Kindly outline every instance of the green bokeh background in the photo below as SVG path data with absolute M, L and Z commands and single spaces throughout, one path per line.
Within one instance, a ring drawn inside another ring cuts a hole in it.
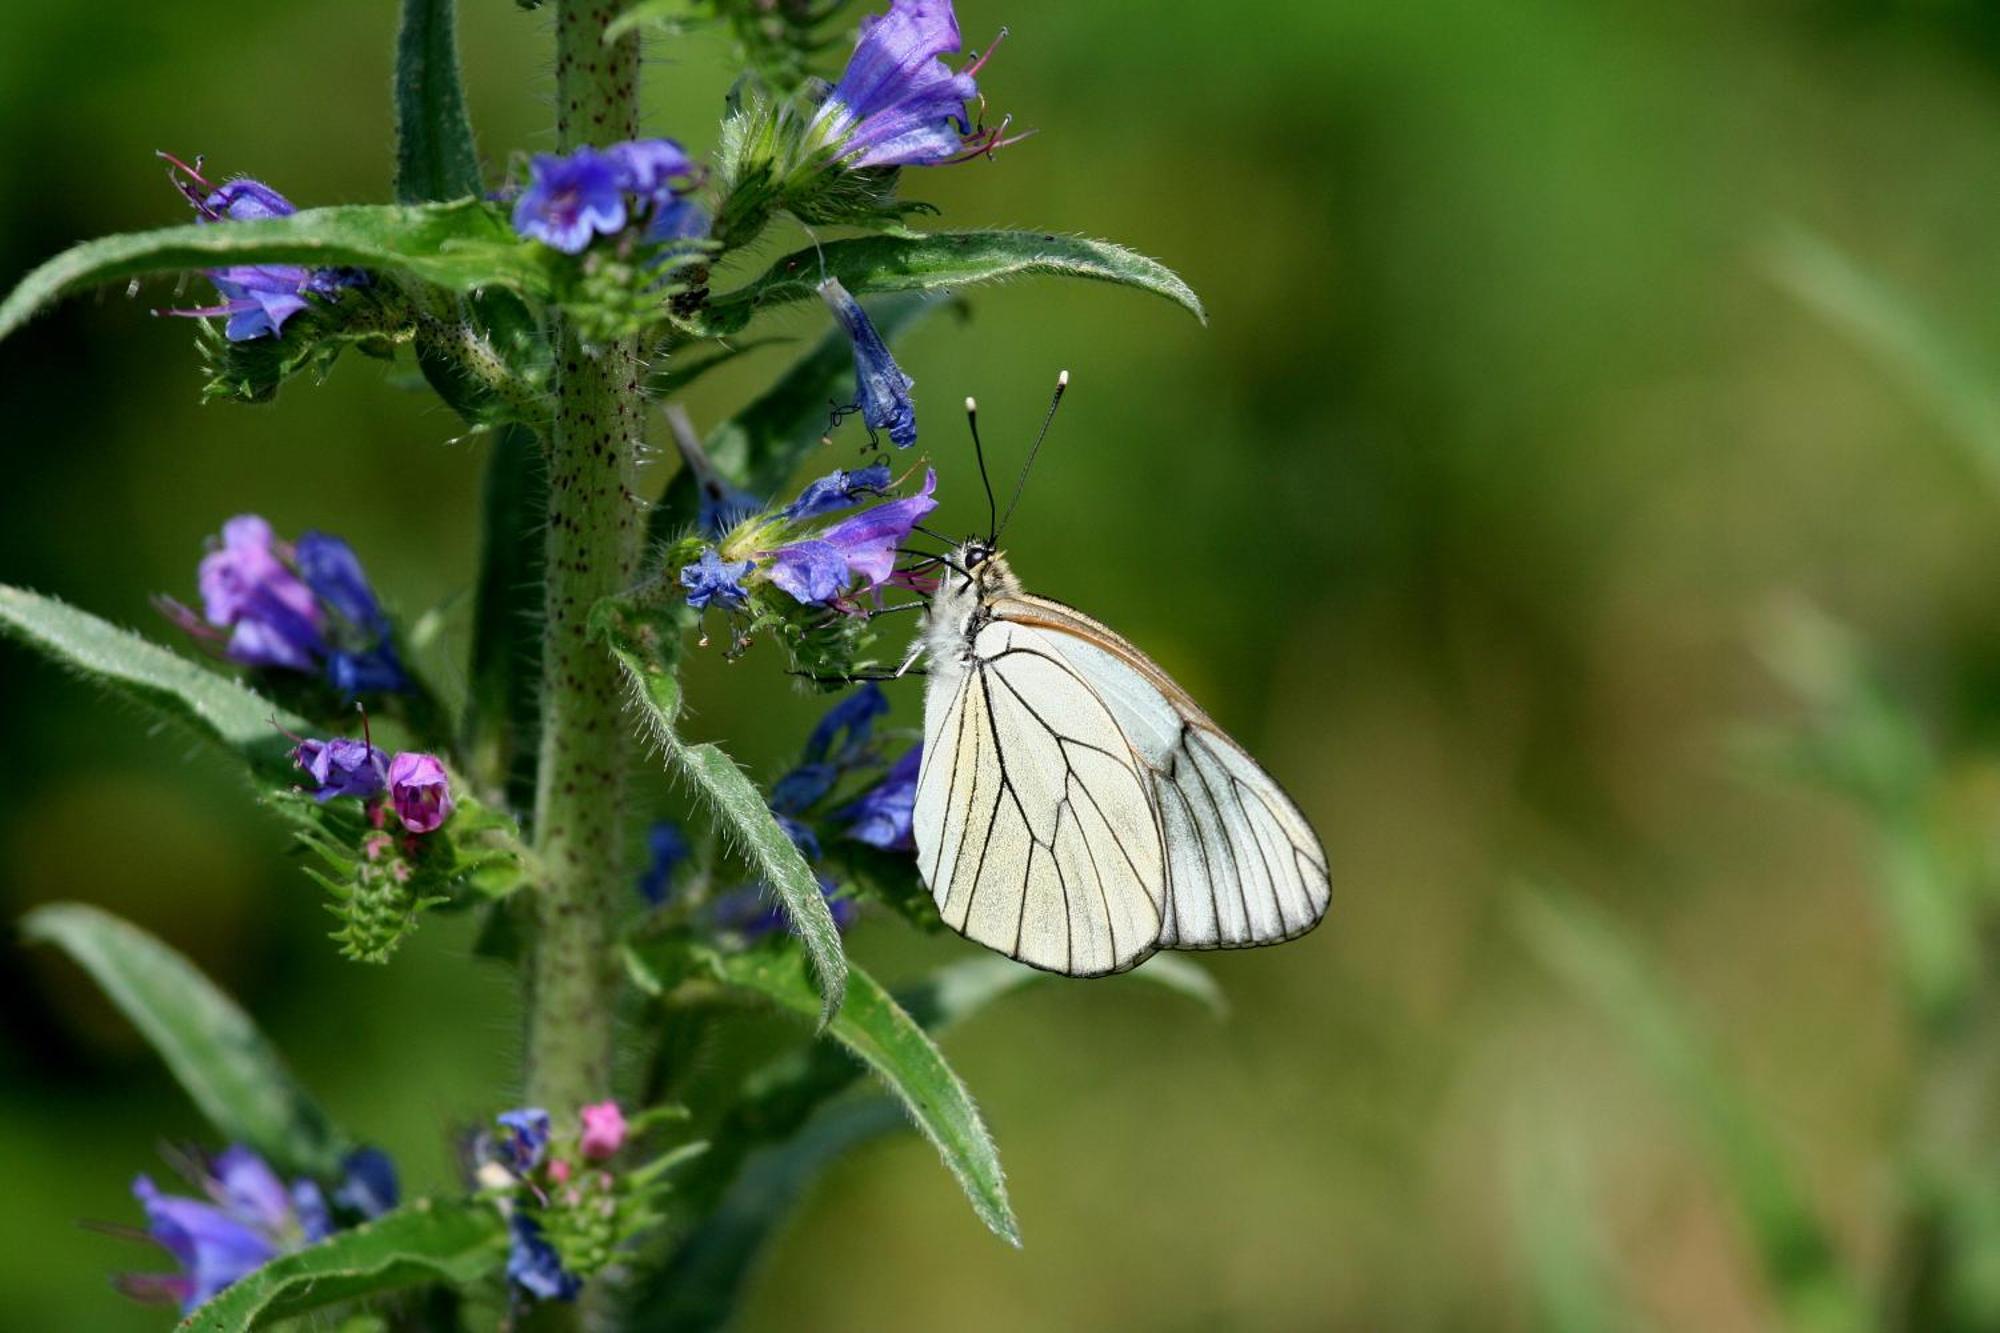
M 927 447 L 944 467 L 943 527 L 969 530 L 982 513 L 954 405 L 975 393 L 996 454 L 1018 460 L 1058 367 L 1074 389 L 1007 542 L 1032 588 L 1089 607 L 1159 658 L 1289 786 L 1325 837 L 1337 883 L 1328 927 L 1283 949 L 1212 960 L 1235 1008 L 1227 1024 L 1126 982 L 1048 985 L 974 1022 L 951 1048 L 998 1134 L 1027 1243 L 1017 1254 L 985 1235 L 928 1148 L 912 1137 L 868 1149 L 830 1177 L 786 1236 L 747 1313 L 746 1328 L 1528 1328 L 1509 1193 L 1509 1146 L 1525 1140 L 1582 1163 L 1619 1279 L 1662 1328 L 1759 1329 L 1772 1317 L 1734 1219 L 1681 1125 L 1605 1027 L 1544 978 L 1518 942 L 1509 903 L 1523 875 L 1572 883 L 1634 924 L 1708 1017 L 1856 1264 L 1886 1262 L 1885 1153 L 1909 1080 L 1863 830 L 1830 799 L 1748 778 L 1726 743 L 1732 727 L 1785 715 L 1748 645 L 1775 599 L 1802 593 L 1860 625 L 1940 729 L 1989 737 L 2000 723 L 2000 509 L 1921 401 L 1769 279 L 1765 248 L 1787 223 L 1813 228 L 1914 294 L 1978 356 L 2000 363 L 2000 23 L 1975 1 L 1352 0 L 1131 7 L 1030 0 L 964 0 L 967 39 L 1013 29 L 982 82 L 995 106 L 1041 133 L 997 159 L 908 177 L 950 225 L 1023 224 L 1110 237 L 1164 259 L 1207 299 L 1210 328 L 1136 293 L 1039 279 L 974 293 L 971 321 L 937 320 L 908 345 Z M 315 895 L 229 780 L 131 711 L 0 649 L 0 917 L 69 896 L 108 905 L 180 944 L 245 1000 L 343 1121 L 392 1148 L 419 1189 L 449 1179 L 448 1130 L 508 1103 L 519 1019 L 509 977 L 472 957 L 462 924 L 430 924 L 389 968 L 342 965 Z M 190 591 L 201 539 L 235 511 L 344 533 L 405 613 L 467 595 L 484 440 L 359 358 L 264 410 L 201 406 L 189 328 L 146 315 L 173 292 L 74 301 L 0 349 L 0 574 L 161 634 L 147 595 Z M 150 153 L 162 147 L 269 180 L 302 204 L 387 197 L 392 3 L 0 5 L 1 282 L 81 237 L 182 219 Z M 10 947 L 0 968 L 0 1326 L 30 1330 L 162 1328 L 104 1288 L 105 1272 L 151 1257 L 74 1220 L 135 1221 L 128 1178 L 202 1126 L 153 1059 L 69 965 Z M 549 144 L 549 21 L 499 0 L 471 0 L 462 17 L 469 97 L 488 162 Z M 694 725 L 767 775 L 781 769 L 815 712 L 765 648 L 694 673 Z M 728 79 L 713 40 L 653 47 L 647 127 L 707 149 Z M 889 976 L 967 949 L 876 921 L 851 944 Z M 776 351 L 702 383 L 687 405 L 703 426 L 734 408 L 786 354 Z

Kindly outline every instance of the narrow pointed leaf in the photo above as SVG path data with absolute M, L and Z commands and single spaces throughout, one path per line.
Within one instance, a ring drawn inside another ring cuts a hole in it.
M 705 452 L 731 482 L 766 500 L 774 500 L 829 428 L 830 405 L 854 401 L 853 349 L 844 331 L 831 326 L 818 343 L 798 359 L 764 392 L 733 417 L 717 425 L 703 442 Z M 648 523 L 654 541 L 670 540 L 693 525 L 698 513 L 698 489 L 692 470 L 683 467 L 672 479 Z M 939 297 L 904 295 L 869 303 L 869 311 L 879 333 L 891 346 L 945 302 Z
M 36 312 L 65 296 L 87 288 L 134 277 L 232 265 L 275 263 L 353 267 L 402 274 L 462 293 L 496 285 L 534 295 L 548 292 L 550 251 L 517 238 L 496 208 L 477 199 L 447 204 L 330 207 L 304 210 L 283 218 L 176 227 L 104 237 L 75 246 L 30 272 L 0 304 L 0 339 L 13 334 Z
M 1791 1327 L 1837 1333 L 1872 1327 L 1863 1299 L 1843 1267 L 1828 1230 L 1795 1181 L 1770 1129 L 1679 999 L 1641 951 L 1610 922 L 1579 902 L 1541 894 L 1521 900 L 1519 921 L 1524 938 L 1545 965 L 1605 1017 L 1679 1105 L 1715 1160 L 1721 1184 L 1734 1198 L 1766 1276 Z
M 848 970 L 839 934 L 815 874 L 772 813 L 761 791 L 734 760 L 713 744 L 688 744 L 676 732 L 681 696 L 676 670 L 669 658 L 679 627 L 606 603 L 593 618 L 631 686 L 634 706 L 671 770 L 692 783 L 759 877 L 778 895 L 818 979 L 821 1021 L 828 1022 L 842 1005 Z
M 456 199 L 481 193 L 479 165 L 463 93 L 455 37 L 454 0 L 403 0 L 396 64 L 397 198 L 403 204 Z
M 484 1203 L 420 1200 L 369 1223 L 337 1233 L 322 1242 L 276 1260 L 238 1280 L 184 1319 L 175 1333 L 243 1333 L 337 1303 L 430 1281 L 467 1285 L 503 1269 L 507 1256 L 506 1228 L 496 1209 Z
M 1052 233 L 1017 231 L 968 231 L 909 236 L 878 235 L 834 241 L 778 259 L 763 275 L 744 286 L 714 298 L 700 324 L 705 336 L 722 336 L 742 330 L 760 310 L 816 297 L 822 274 L 839 280 L 854 294 L 942 290 L 1036 274 L 1076 277 L 1108 282 L 1152 292 L 1180 305 L 1205 323 L 1205 312 L 1199 298 L 1175 273 L 1156 261 L 1112 243 Z
M 859 968 L 850 968 L 846 1001 L 826 1031 L 877 1076 L 902 1103 L 918 1128 L 931 1140 L 985 1225 L 1011 1244 L 1021 1243 L 1006 1194 L 996 1147 L 968 1091 L 921 1026 L 880 984 Z M 728 955 L 699 947 L 665 961 L 639 950 L 633 962 L 635 972 L 669 973 L 690 966 L 704 968 L 717 980 L 758 994 L 810 1020 L 818 1016 L 820 1005 L 796 952 L 782 944 Z
M 0 584 L 0 635 L 12 637 L 94 682 L 132 698 L 241 758 L 262 778 L 286 784 L 296 777 L 288 740 L 280 729 L 302 732 L 307 725 L 249 689 L 220 674 L 58 600 Z
M 177 1080 L 223 1139 L 248 1144 L 286 1172 L 328 1176 L 337 1171 L 344 1140 L 241 1008 L 176 951 L 134 925 L 87 904 L 63 903 L 40 907 L 25 918 L 22 928 L 26 939 L 59 947 L 87 970 L 112 1001 L 157 1050 Z

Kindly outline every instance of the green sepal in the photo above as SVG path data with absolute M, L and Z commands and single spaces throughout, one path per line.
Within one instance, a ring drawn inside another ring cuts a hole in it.
M 197 344 L 208 376 L 202 390 L 203 400 L 255 404 L 271 401 L 286 381 L 300 374 L 310 375 L 314 383 L 323 383 L 340 355 L 350 347 L 377 358 L 393 357 L 396 348 L 411 339 L 411 309 L 392 286 L 378 285 L 343 289 L 334 297 L 313 296 L 305 308 L 288 319 L 279 335 L 232 341 L 225 336 L 222 323 L 208 318 L 198 322 Z
M 58 946 L 84 967 L 117 1007 L 139 1029 L 223 1140 L 247 1144 L 284 1173 L 335 1179 L 348 1141 L 290 1072 L 248 1015 L 185 957 L 135 925 L 87 904 L 57 903 L 35 909 L 20 927 L 26 940 Z

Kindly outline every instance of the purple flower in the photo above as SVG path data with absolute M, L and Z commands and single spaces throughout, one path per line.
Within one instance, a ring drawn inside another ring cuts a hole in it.
M 804 748 L 804 754 L 808 762 L 831 761 L 843 767 L 853 764 L 861 755 L 872 735 L 874 721 L 890 710 L 889 702 L 878 685 L 871 681 L 866 682 L 828 710 L 811 732 Z
M 560 1258 L 552 1246 L 543 1238 L 541 1225 L 518 1209 L 509 1219 L 509 1253 L 506 1269 L 508 1279 L 530 1295 L 543 1300 L 573 1300 L 582 1288 L 581 1280 L 563 1268 Z
M 645 240 L 654 243 L 695 240 L 706 237 L 712 222 L 706 211 L 691 198 L 676 197 L 658 206 L 645 232 Z
M 274 1258 L 331 1234 L 324 1201 L 314 1183 L 301 1179 L 289 1187 L 255 1152 L 235 1145 L 216 1157 L 201 1183 L 211 1201 L 162 1193 L 146 1175 L 136 1177 L 132 1189 L 146 1211 L 148 1233 L 170 1254 L 182 1270 L 176 1274 L 136 1275 L 120 1280 L 122 1289 L 143 1299 L 168 1299 L 178 1302 L 186 1314 L 229 1285 Z
M 326 679 L 340 693 L 350 697 L 366 693 L 399 692 L 410 688 L 410 682 L 391 646 L 385 642 L 373 650 L 359 653 L 338 649 L 329 654 L 326 665 Z
M 917 423 L 910 391 L 915 382 L 894 361 L 887 346 L 860 305 L 837 279 L 828 278 L 819 285 L 819 292 L 852 341 L 858 405 L 869 432 L 886 431 L 895 447 L 908 448 L 917 440 Z
M 604 155 L 612 160 L 618 169 L 620 187 L 651 207 L 655 214 L 670 206 L 691 186 L 695 168 L 692 160 L 677 141 L 663 138 L 620 142 L 604 150 Z
M 440 760 L 433 755 L 419 752 L 401 752 L 391 760 L 387 772 L 387 782 L 390 801 L 405 828 L 416 834 L 430 833 L 442 825 L 453 811 L 454 802 L 450 794 L 448 776 Z
M 964 106 L 979 97 L 975 76 L 984 59 L 958 72 L 948 69 L 941 56 L 959 51 L 962 42 L 950 0 L 894 0 L 887 14 L 862 19 L 855 51 L 840 79 L 813 120 L 824 141 L 838 143 L 841 159 L 857 167 L 935 165 L 993 145 L 994 135 L 974 136 Z
M 531 182 L 516 201 L 512 222 L 517 232 L 567 254 L 581 253 L 597 234 L 615 234 L 627 224 L 627 207 L 624 193 L 627 166 L 622 156 L 584 146 L 565 156 L 538 154 L 531 161 Z
M 324 647 L 322 635 L 323 614 L 312 592 L 279 557 L 269 523 L 258 515 L 240 515 L 224 524 L 221 545 L 202 559 L 197 578 L 208 624 L 232 630 L 225 655 L 241 664 L 311 671 Z
M 366 275 L 347 269 L 311 269 L 297 265 L 266 264 L 231 266 L 206 272 L 222 298 L 220 305 L 169 312 L 189 316 L 226 317 L 225 336 L 229 341 L 244 341 L 268 335 L 277 336 L 288 319 L 307 308 L 306 293 L 332 295 L 341 288 L 366 282 Z M 203 194 L 209 183 L 197 171 L 164 153 L 160 154 L 171 164 L 170 178 L 195 209 L 200 223 L 257 221 L 290 216 L 297 211 L 288 199 L 267 185 L 247 177 L 229 181 Z
M 803 604 L 829 604 L 847 592 L 852 577 L 861 578 L 860 591 L 879 586 L 892 575 L 897 551 L 917 524 L 934 509 L 935 471 L 927 469 L 924 486 L 918 494 L 879 505 L 846 519 L 815 537 L 777 549 L 770 573 L 771 581 Z
M 495 1146 L 499 1161 L 517 1174 L 525 1174 L 534 1170 L 543 1160 L 551 1134 L 551 1121 L 548 1113 L 540 1108 L 520 1108 L 500 1113 L 495 1120 L 510 1133 Z
M 392 1158 L 381 1149 L 365 1146 L 347 1153 L 342 1160 L 343 1179 L 334 1192 L 333 1201 L 341 1207 L 366 1219 L 376 1218 L 396 1207 L 400 1196 L 397 1174 Z
M 700 560 L 683 568 L 678 576 L 689 606 L 701 610 L 718 603 L 725 609 L 740 608 L 747 604 L 748 595 L 742 582 L 754 566 L 752 561 L 724 562 L 713 547 L 704 550 Z
M 781 511 L 783 517 L 794 521 L 817 517 L 851 507 L 866 495 L 879 495 L 888 489 L 892 481 L 889 465 L 885 462 L 850 471 L 838 470 L 809 484 L 792 503 Z
M 323 604 L 355 630 L 379 637 L 388 633 L 389 623 L 354 551 L 343 539 L 315 531 L 307 531 L 300 536 L 294 547 L 294 560 L 301 577 Z
M 670 820 L 660 820 L 651 824 L 647 836 L 650 861 L 637 883 L 637 890 L 644 901 L 652 907 L 662 906 L 669 896 L 676 873 L 689 857 L 691 850 L 680 828 Z
M 889 770 L 881 781 L 841 812 L 839 817 L 848 821 L 846 836 L 853 840 L 889 851 L 914 851 L 912 823 L 918 778 L 923 750 L 920 745 L 909 750 Z
M 381 795 L 386 786 L 389 760 L 385 753 L 363 740 L 337 738 L 325 741 L 313 739 L 302 740 L 292 752 L 294 761 L 310 775 L 316 785 L 312 793 L 315 800 L 321 802 L 340 797 L 356 797 L 369 801 Z

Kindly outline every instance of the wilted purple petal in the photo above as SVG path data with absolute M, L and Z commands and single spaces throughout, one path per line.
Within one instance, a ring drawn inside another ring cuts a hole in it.
M 509 1219 L 509 1254 L 506 1267 L 507 1278 L 534 1297 L 544 1300 L 573 1300 L 581 1289 L 581 1280 L 563 1268 L 555 1250 L 543 1237 L 540 1224 L 517 1210 Z
M 915 381 L 901 370 L 863 308 L 837 279 L 828 278 L 819 285 L 820 294 L 847 334 L 852 344 L 858 403 L 869 430 L 885 432 L 897 448 L 908 448 L 918 439 L 915 409 L 910 393 Z

